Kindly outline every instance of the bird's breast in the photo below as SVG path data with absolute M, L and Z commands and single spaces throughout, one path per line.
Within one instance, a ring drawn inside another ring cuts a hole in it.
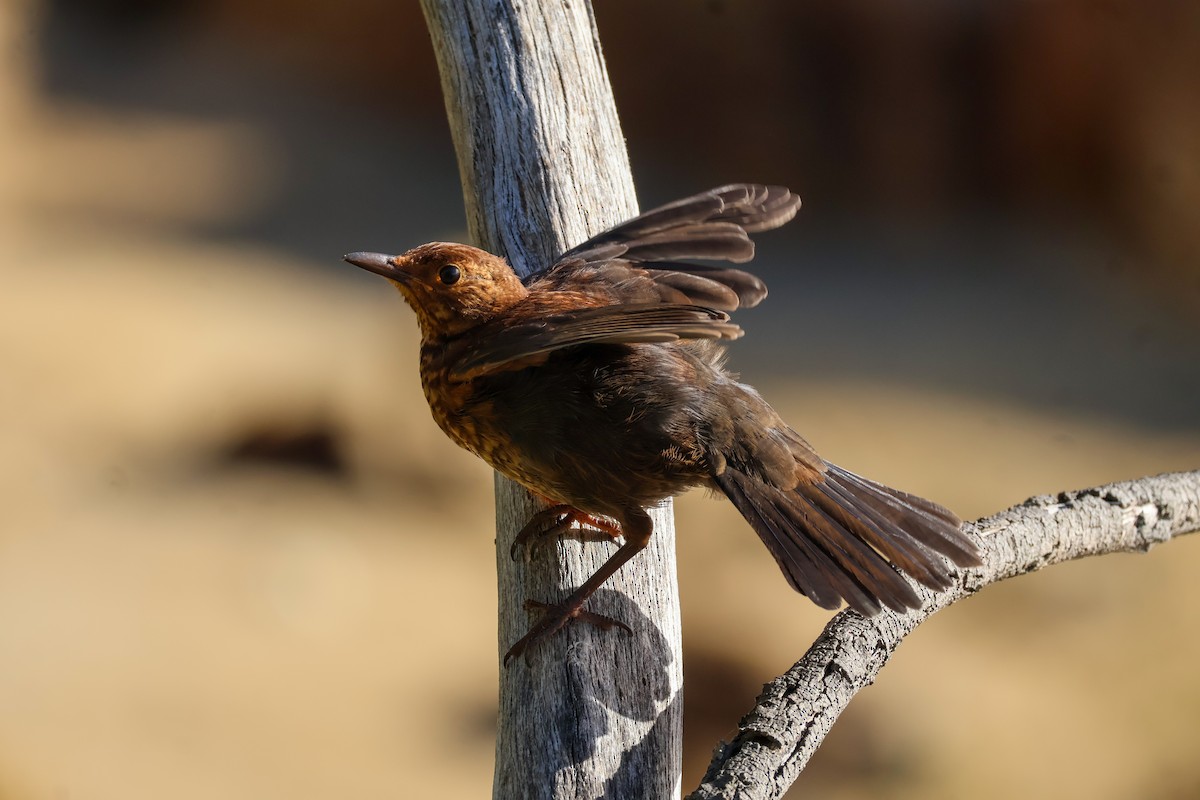
M 421 371 L 423 390 L 435 422 L 457 444 L 487 460 L 482 440 L 487 435 L 486 425 L 482 425 L 474 416 L 466 413 L 473 400 L 475 393 L 472 383 L 451 380 L 446 369 L 423 369 Z
M 450 368 L 440 363 L 436 356 L 423 353 L 421 373 L 423 389 L 434 420 L 446 435 L 459 446 L 478 456 L 495 469 L 536 491 L 545 491 L 527 469 L 523 469 L 520 454 L 513 445 L 506 429 L 511 420 L 498 413 L 489 397 L 494 390 L 489 387 L 490 381 L 476 379 L 463 381 L 450 378 Z

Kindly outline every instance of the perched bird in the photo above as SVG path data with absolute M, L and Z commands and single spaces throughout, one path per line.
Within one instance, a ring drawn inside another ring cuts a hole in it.
M 505 662 L 574 619 L 613 622 L 583 609 L 587 600 L 605 581 L 649 542 L 653 526 L 645 508 L 694 486 L 707 487 L 727 495 L 769 549 L 791 586 L 823 608 L 836 609 L 843 600 L 862 614 L 919 607 L 919 598 L 901 572 L 935 590 L 949 587 L 952 573 L 943 556 L 962 568 L 980 564 L 976 545 L 960 531 L 960 519 L 940 505 L 875 483 L 825 461 L 752 389 L 723 369 L 721 341 L 742 335 L 726 312 L 758 304 L 768 293 L 761 279 L 739 269 L 687 263 L 688 259 L 745 263 L 755 252 L 748 234 L 778 227 L 794 218 L 801 200 L 783 187 L 735 183 L 652 209 L 573 248 L 543 270 L 522 280 L 501 257 L 467 245 L 435 242 L 392 256 L 358 251 L 344 260 L 392 280 L 417 316 L 421 332 L 420 375 L 433 417 L 449 438 L 554 505 L 530 519 L 513 546 L 584 525 L 625 542 L 599 569 L 561 604 L 531 603 L 543 609 L 542 617 L 505 655 Z

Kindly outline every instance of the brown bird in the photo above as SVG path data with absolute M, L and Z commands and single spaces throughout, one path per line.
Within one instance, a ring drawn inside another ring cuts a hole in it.
M 559 605 L 529 604 L 544 609 L 541 619 L 506 653 L 505 662 L 576 618 L 612 623 L 583 609 L 588 597 L 650 541 L 653 523 L 644 508 L 692 487 L 701 486 L 725 493 L 758 534 L 792 586 L 823 608 L 836 609 L 843 600 L 863 615 L 918 607 L 921 602 L 902 572 L 934 590 L 949 587 L 953 573 L 943 556 L 962 568 L 980 564 L 978 550 L 953 513 L 935 503 L 883 486 L 823 460 L 756 392 L 723 369 L 720 341 L 742 335 L 726 312 L 758 304 L 768 292 L 760 279 L 739 269 L 686 263 L 687 259 L 746 262 L 755 254 L 748 234 L 776 228 L 792 219 L 800 206 L 799 197 L 782 187 L 735 183 L 656 208 L 570 249 L 545 269 L 522 280 L 501 257 L 462 244 L 428 243 L 396 256 L 358 252 L 344 260 L 390 279 L 416 313 L 422 334 L 419 374 L 435 421 L 451 439 L 553 505 L 526 524 L 513 546 L 584 525 L 625 541 L 598 571 Z

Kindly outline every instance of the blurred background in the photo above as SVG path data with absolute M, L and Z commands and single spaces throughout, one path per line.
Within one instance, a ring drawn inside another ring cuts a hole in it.
M 382 281 L 339 263 L 347 250 L 399 251 L 426 240 L 465 237 L 459 185 L 431 49 L 417 5 L 371 0 L 5 0 L 0 18 L 0 798 L 174 798 L 480 797 L 490 792 L 497 665 L 490 471 L 443 438 L 429 417 L 416 377 L 417 330 L 410 313 Z M 1200 5 L 1182 0 L 708 2 L 603 0 L 596 10 L 644 208 L 731 180 L 783 182 L 802 194 L 806 207 L 787 229 L 762 236 L 756 268 L 772 288 L 771 299 L 738 319 L 747 332 L 731 360 L 830 460 L 978 517 L 1039 494 L 1200 465 Z M 850 708 L 795 789 L 833 798 L 1200 797 L 1199 540 L 1183 540 L 1146 555 L 1098 558 L 995 586 L 926 624 Z M 766 681 L 798 658 L 829 617 L 791 592 L 755 536 L 728 505 L 694 493 L 678 502 L 687 681 L 687 789 Z

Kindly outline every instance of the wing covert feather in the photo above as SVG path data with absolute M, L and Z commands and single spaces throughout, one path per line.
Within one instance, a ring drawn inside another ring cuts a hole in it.
M 450 347 L 461 347 L 461 353 L 450 353 L 452 377 L 467 380 L 483 374 L 528 366 L 541 362 L 538 357 L 556 350 L 590 344 L 664 343 L 684 339 L 736 339 L 743 331 L 721 311 L 700 306 L 671 304 L 618 305 L 578 308 L 531 318 L 526 322 L 498 326 Z

